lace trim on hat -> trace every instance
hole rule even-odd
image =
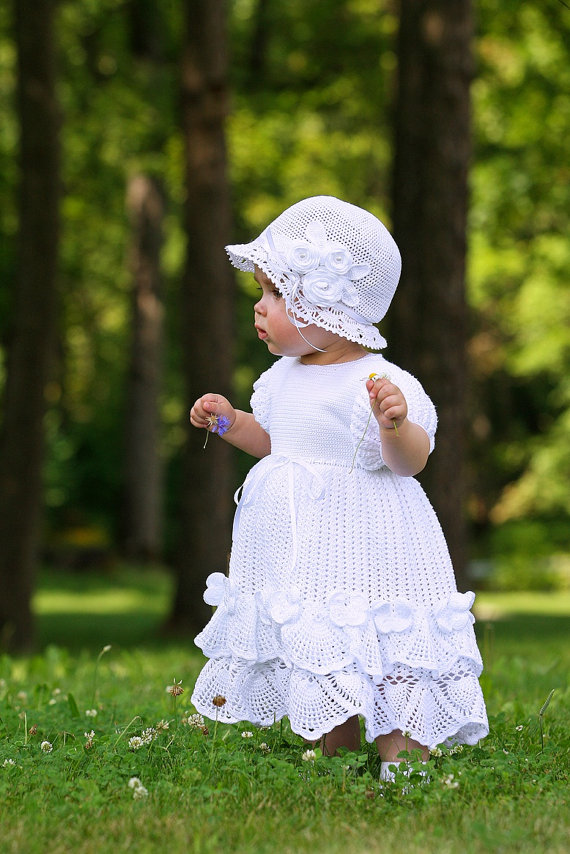
[[[242,271],[253,271],[255,266],[260,268],[283,294],[288,314],[307,324],[314,324],[349,340],[374,350],[380,350],[387,346],[387,342],[374,325],[360,316],[349,307],[344,307],[337,302],[333,305],[316,305],[309,302],[301,289],[301,276],[285,268],[279,261],[279,256],[260,245],[252,244],[225,247],[232,264]],[[319,287],[315,284],[311,291],[311,286],[309,292],[314,294]],[[322,280],[320,290],[327,291]]]

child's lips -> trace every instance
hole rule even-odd
[[[255,328],[258,334],[258,337],[262,340],[263,340],[268,337],[268,333],[266,331],[256,324],[255,323]]]

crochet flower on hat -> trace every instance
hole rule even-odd
[[[370,271],[369,264],[357,264],[348,250],[341,243],[327,241],[325,229],[321,222],[313,221],[307,225],[305,232],[305,240],[294,240],[276,237],[275,241],[282,253],[287,268],[300,279],[300,293],[308,303],[320,307],[335,306],[338,302],[353,308],[359,304],[358,294],[353,282],[365,277]]]

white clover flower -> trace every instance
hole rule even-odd
[[[42,741],[40,745],[40,749],[45,753],[49,753],[53,751],[53,746],[50,742],[46,740],[47,741]]]
[[[133,799],[145,799],[148,795],[148,791],[142,784],[134,789],[133,794]]]
[[[168,730],[169,728],[169,721],[162,719],[161,720],[157,722],[155,729],[156,729],[157,733]]]
[[[245,731],[241,733],[241,737],[247,739],[252,738],[253,736],[253,732],[249,731]]]
[[[429,750],[430,755],[436,757],[441,757],[443,754],[441,748],[437,747]]]
[[[57,702],[57,700],[56,699],[52,697],[48,702],[48,705],[52,706],[56,704]]]
[[[519,725],[517,726],[516,727],[516,731],[520,732],[521,731],[524,729],[523,725]]]
[[[264,742],[259,745],[259,749],[263,752],[266,753],[270,752],[270,748],[268,744],[265,742]]]
[[[454,774],[449,774],[444,780],[444,786],[445,784],[448,788],[452,788],[454,789],[458,788],[459,784],[459,782],[454,779]]]
[[[316,752],[311,749],[307,749],[302,755],[302,760],[308,762],[314,762],[316,759]]]
[[[130,738],[128,743],[130,748],[133,750],[137,750],[141,748],[144,744],[142,738],[138,736],[134,736]]]
[[[88,709],[86,710],[85,711],[85,715],[92,718],[96,717],[98,713],[96,709]]]
[[[144,744],[152,743],[157,736],[157,732],[156,732],[155,728],[151,727],[143,731],[141,737]]]
[[[129,779],[128,783],[128,787],[134,789],[135,789],[141,786],[142,784],[139,778],[134,776]]]
[[[185,721],[187,725],[193,728],[202,728],[204,725],[204,717],[200,714],[196,713],[191,715],[187,717]]]
[[[3,761],[2,766],[3,768],[11,767],[16,765],[15,761],[11,758],[8,758]]]
[[[22,702],[26,702],[28,697],[27,692],[23,690],[22,690],[17,693],[16,698],[18,701]]]
[[[408,730],[402,730],[401,733],[402,737],[406,738],[410,738],[411,736],[411,732]]]
[[[83,736],[87,739],[93,740],[95,736],[95,734],[94,730],[91,730],[89,733],[85,732]]]

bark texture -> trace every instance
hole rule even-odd
[[[439,417],[437,448],[422,479],[446,534],[460,587],[465,577],[466,551],[464,458],[466,437],[466,311],[465,282],[466,230],[470,152],[470,86],[473,70],[471,49],[472,33],[471,0],[402,0],[398,49],[398,87],[395,108],[395,151],[393,183],[394,233],[403,257],[403,275],[390,313],[389,356],[419,377],[436,404]]]
[[[55,68],[53,42],[54,2],[50,0],[13,0],[18,63],[17,105],[20,129],[19,157],[20,161],[19,239],[17,272],[14,281],[3,406],[3,421],[0,441],[0,641],[5,648],[20,652],[32,648],[34,639],[34,622],[31,610],[31,597],[34,585],[42,501],[42,472],[44,441],[45,392],[53,349],[56,319],[60,184],[59,130],[60,118],[55,95]]]
[[[210,390],[231,397],[231,380],[233,369],[234,277],[223,246],[229,242],[231,217],[224,128],[228,107],[226,9],[223,0],[185,0],[186,32],[182,71],[182,104],[185,147],[187,194],[185,212],[187,251],[182,293],[184,368],[188,393],[188,410],[198,397]],[[231,540],[232,499],[231,448],[213,434],[203,451],[205,433],[189,429],[184,458],[180,545],[177,558],[177,588],[169,623],[169,628],[194,632],[203,626],[210,611],[201,598],[209,572],[226,570]]]

